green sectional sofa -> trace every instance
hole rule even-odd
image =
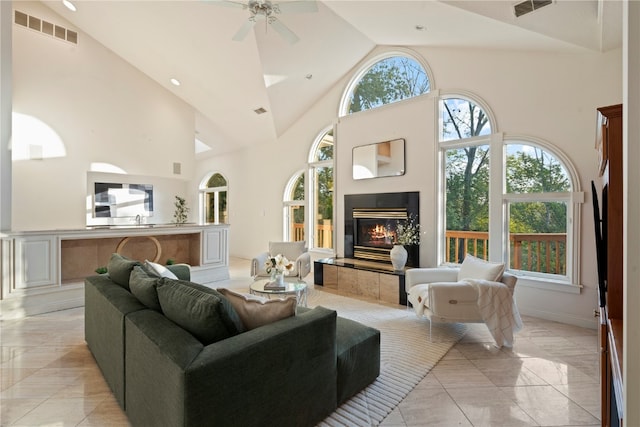
[[[189,282],[189,266],[168,266],[179,279],[160,278],[147,271],[148,276],[141,276],[140,263],[114,255],[109,263],[109,273],[85,278],[85,340],[115,397],[133,426],[312,426],[319,423],[345,401],[375,380],[380,370],[380,334],[378,330],[338,316],[336,312],[327,308],[299,309],[296,314],[250,330],[244,330],[230,303],[218,291]],[[215,313],[218,323],[214,328],[198,329],[192,320]]]

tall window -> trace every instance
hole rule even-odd
[[[570,229],[568,225],[571,209],[571,182],[565,166],[553,155],[544,149],[530,144],[513,143],[505,145],[506,161],[506,192],[505,199],[508,207],[509,223],[509,264],[512,269],[538,273],[554,274],[563,276],[567,275],[567,239]]]
[[[567,160],[544,142],[520,141],[504,141],[501,134],[492,134],[491,121],[485,109],[469,99],[451,97],[440,100],[440,145],[443,158],[443,179],[445,191],[443,261],[460,263],[467,252],[485,259],[505,262],[511,271],[524,275],[556,279],[563,282],[575,282],[578,276],[574,252],[577,221],[573,220],[574,205],[578,199],[574,197],[576,175]]]
[[[309,186],[312,196],[309,202],[309,208],[312,216],[310,220],[312,229],[312,238],[310,239],[310,246],[317,249],[333,249],[333,208],[334,204],[333,189],[334,175],[333,150],[334,146],[333,129],[322,133],[313,145],[310,154],[309,162],[310,180]]]
[[[213,173],[200,190],[204,209],[203,210],[205,223],[228,223],[228,213],[227,209],[228,201],[228,191],[227,180],[219,173]]]
[[[459,98],[447,98],[440,101],[440,142],[450,142],[444,145],[445,202],[445,261],[450,262],[461,262],[467,252],[482,258],[488,259],[489,228],[489,147],[484,136],[491,133],[491,125],[485,112],[472,101]]]
[[[395,54],[391,53],[382,58],[376,58],[373,64],[365,67],[361,73],[357,74],[349,86],[343,100],[340,115],[344,115],[375,108],[387,104],[414,97],[429,92],[430,88],[430,80],[425,68],[419,61],[407,54]]]
[[[305,176],[304,172],[299,172],[291,178],[285,190],[284,205],[285,234],[284,241],[301,241],[305,240]]]

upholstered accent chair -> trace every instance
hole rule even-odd
[[[262,277],[270,277],[265,268],[265,264],[269,257],[281,254],[294,264],[293,270],[285,277],[303,279],[311,272],[311,259],[306,246],[306,241],[298,241],[294,242],[269,242],[269,250],[260,254],[251,260],[251,275],[254,279]]]
[[[513,334],[521,328],[521,322],[517,306],[513,297],[517,280],[515,276],[504,272],[504,264],[492,263],[467,255],[460,267],[414,268],[406,271],[405,289],[408,295],[407,299],[418,315],[426,317],[429,321],[429,332],[431,338],[432,323],[486,323],[498,346],[513,346]]]

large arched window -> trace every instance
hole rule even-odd
[[[305,205],[306,201],[305,194],[305,175],[304,171],[300,171],[293,176],[289,181],[285,189],[284,200],[284,228],[285,232],[284,241],[305,241]]]
[[[320,249],[333,249],[333,219],[334,193],[333,189],[334,177],[334,147],[333,128],[322,132],[315,141],[311,148],[309,158],[309,181],[308,188],[310,189],[308,201],[309,206],[311,231],[308,241],[311,248]]]
[[[443,168],[442,174],[445,198],[443,209],[442,233],[444,238],[441,261],[459,263],[469,253],[488,260],[504,262],[512,273],[531,278],[536,277],[563,283],[578,283],[577,239],[579,222],[574,216],[577,203],[581,202],[577,191],[578,181],[572,165],[565,156],[548,143],[530,138],[505,137],[495,131],[495,123],[489,110],[468,96],[442,97],[440,104],[440,129],[439,136]]]
[[[356,74],[348,86],[342,101],[339,114],[341,116],[378,107],[395,102],[421,95],[430,91],[431,87],[431,80],[426,65],[408,52],[390,52],[372,59],[371,61],[365,64],[360,72]]]
[[[227,209],[228,203],[228,184],[226,179],[221,173],[214,173],[202,183],[200,189],[203,219],[205,223],[212,223],[216,224],[223,223],[228,223],[228,213]]]
[[[504,196],[508,218],[509,264],[511,269],[533,273],[542,273],[560,276],[567,276],[567,264],[570,259],[571,245],[569,244],[572,234],[570,224],[573,212],[571,203],[572,185],[570,176],[565,166],[554,154],[542,147],[526,142],[509,141],[505,146],[506,168],[506,192]]]

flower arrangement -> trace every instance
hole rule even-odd
[[[277,254],[276,256],[270,256],[265,263],[265,268],[267,273],[281,274],[288,275],[293,268],[293,264],[287,258],[281,254]]]
[[[406,220],[397,222],[396,231],[396,236],[395,243],[402,245],[415,245],[420,243],[420,224],[416,223],[416,219],[414,215],[410,214]]]

